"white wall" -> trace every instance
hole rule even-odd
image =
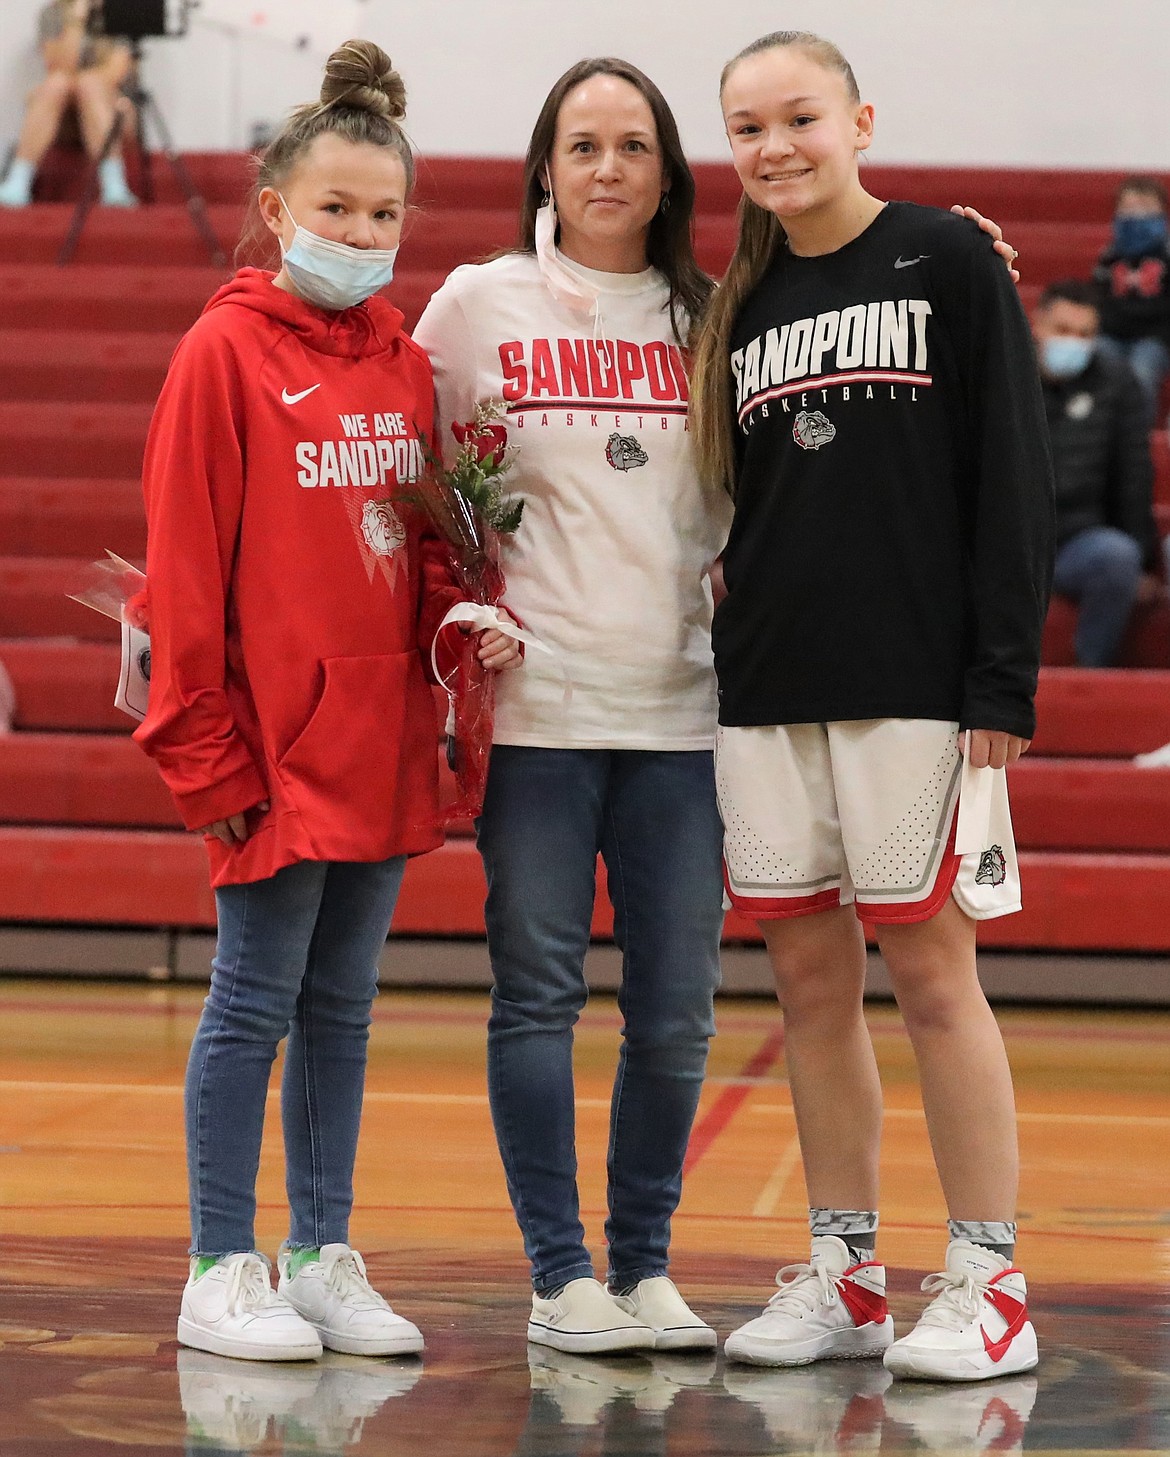
[[[255,123],[278,118],[288,106],[315,95],[324,53],[351,33],[368,34],[386,46],[407,78],[410,101],[409,127],[420,149],[431,154],[519,155],[540,102],[558,73],[584,54],[618,54],[641,65],[660,84],[678,115],[685,145],[696,160],[725,156],[715,95],[721,61],[755,36],[778,26],[814,28],[836,40],[854,64],[863,93],[876,104],[878,125],[873,161],[1170,169],[1170,126],[1163,105],[1170,79],[1170,4],[1165,0],[814,0],[738,0],[733,6],[713,0],[266,0],[203,0],[186,40],[148,43],[146,79],[161,101],[180,145],[192,149],[240,147]],[[0,0],[0,147],[18,123],[19,99],[34,68],[30,36],[40,0]]]

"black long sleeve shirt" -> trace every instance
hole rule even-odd
[[[804,258],[782,251],[747,299],[732,331],[731,360],[739,425],[736,511],[723,565],[728,594],[715,615],[714,642],[722,724],[739,726],[893,717],[957,720],[961,725],[1032,736],[1041,633],[1050,588],[1053,545],[1053,487],[1044,411],[1029,327],[1006,269],[976,225],[940,210],[893,202],[860,236],[833,254]]]

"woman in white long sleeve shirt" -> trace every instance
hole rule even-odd
[[[710,646],[710,566],[723,544],[730,512],[726,496],[699,486],[688,432],[683,343],[710,290],[689,244],[694,187],[668,106],[653,83],[626,62],[579,62],[555,84],[538,119],[528,151],[519,248],[503,257],[455,270],[432,300],[414,335],[432,357],[443,436],[484,398],[505,400],[510,445],[519,447],[509,486],[526,501],[522,526],[504,551],[508,605],[558,655],[529,654],[524,671],[499,679],[492,765],[477,836],[488,879],[487,931],[495,985],[488,1034],[490,1103],[509,1189],[532,1268],[534,1292],[529,1340],[571,1351],[715,1346],[715,1332],[689,1310],[667,1275],[670,1219],[680,1197],[683,1160],[705,1070],[721,929],[721,831],[711,770],[716,698]],[[623,962],[621,1051],[613,1093],[608,1158],[608,1289],[595,1280],[578,1209],[572,1060],[573,1026],[588,994],[584,978],[599,852],[605,863]]]

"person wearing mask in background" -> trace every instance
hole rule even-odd
[[[1143,392],[1131,367],[1111,352],[1097,348],[1099,321],[1096,293],[1091,285],[1073,280],[1050,284],[1042,294],[1032,321],[1052,448],[1056,487],[1057,552],[1054,575],[1054,591],[1079,603],[1075,660],[1085,668],[1114,665],[1135,602],[1154,598],[1162,588],[1156,577],[1158,546],[1152,511],[1152,470]]]
[[[90,35],[88,28],[91,0],[55,0],[42,9],[38,24],[38,41],[47,73],[30,94],[16,149],[0,188],[0,207],[23,207],[30,203],[37,168],[54,142],[68,106],[75,105],[82,142],[90,159],[99,157],[114,120],[122,87],[132,73],[133,61],[129,46],[121,38]],[[132,208],[139,202],[128,187],[121,153],[117,150],[98,165],[99,201],[106,206]]]
[[[1102,343],[1129,362],[1142,388],[1147,406],[1146,424],[1155,425],[1163,381],[1170,370],[1170,240],[1167,216],[1167,192],[1162,183],[1152,177],[1134,176],[1124,179],[1117,192],[1111,244],[1100,254],[1093,280],[1100,292]]]

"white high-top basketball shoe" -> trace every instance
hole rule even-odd
[[[1038,1362],[1036,1332],[1028,1319],[1026,1282],[1022,1273],[993,1251],[964,1240],[954,1240],[948,1245],[945,1270],[924,1280],[922,1290],[934,1295],[912,1332],[894,1343],[884,1355],[885,1366],[896,1376],[947,1381],[983,1380],[1031,1370]]]
[[[854,1359],[880,1357],[893,1340],[893,1322],[888,1313],[885,1291],[885,1267],[877,1262],[854,1263],[846,1244],[835,1235],[814,1236],[810,1262],[786,1267],[777,1274],[778,1292],[770,1299],[763,1313],[728,1336],[724,1349],[727,1359],[765,1366],[800,1365],[823,1359]]]

